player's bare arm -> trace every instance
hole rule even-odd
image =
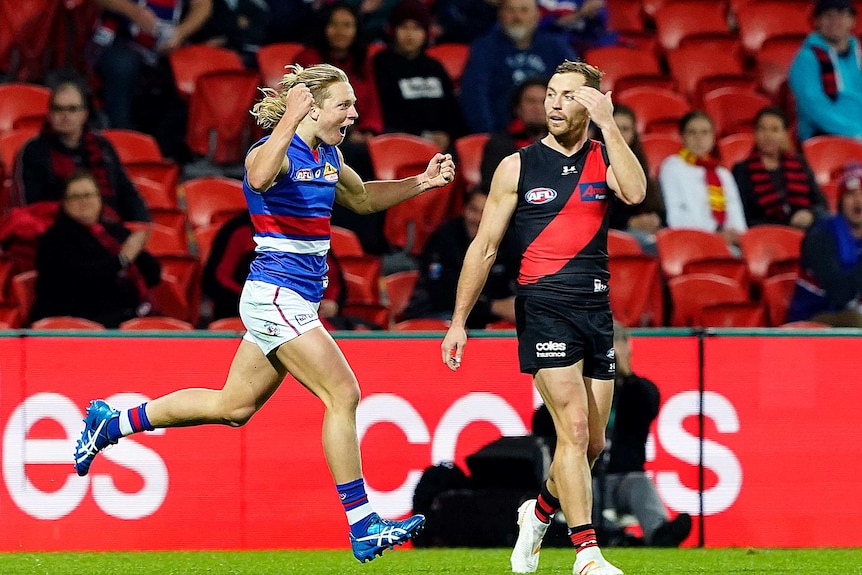
[[[369,214],[384,210],[427,191],[444,186],[453,181],[455,176],[455,165],[451,155],[438,153],[430,160],[426,169],[423,173],[399,180],[383,180],[363,182],[360,176],[351,168],[345,164],[340,150],[338,151],[342,167],[336,189],[336,202],[359,214]]]
[[[620,200],[627,204],[640,204],[646,196],[646,176],[637,158],[626,143],[613,117],[613,106],[610,92],[603,94],[592,87],[582,86],[573,92],[574,99],[586,108],[593,123],[601,130],[611,165],[607,173],[607,183]]]
[[[486,282],[490,270],[494,263],[500,244],[517,205],[517,189],[519,182],[521,160],[517,153],[505,158],[495,171],[477,234],[467,250],[458,283],[455,306],[449,329],[441,346],[442,360],[453,372],[460,366],[467,337],[465,327],[467,317],[475,304]]]
[[[286,109],[278,123],[273,129],[269,139],[261,145],[256,147],[247,155],[245,163],[248,183],[256,191],[263,192],[270,188],[275,182],[287,172],[289,165],[286,152],[299,124],[306,116],[314,103],[311,92],[305,84],[298,84],[289,89],[285,96]]]

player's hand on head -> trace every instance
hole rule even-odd
[[[309,112],[313,106],[314,102],[310,89],[302,82],[291,87],[286,93],[284,97],[287,110],[285,115],[290,115],[299,120],[305,117]]]
[[[462,327],[451,326],[447,332],[441,345],[442,361],[450,370],[455,371],[460,367],[464,349],[467,339],[466,330]]]
[[[586,86],[582,86],[573,91],[573,96],[577,102],[585,107],[592,121],[601,129],[608,128],[616,124],[613,118],[613,105],[611,99],[611,91],[604,94],[594,88]]]
[[[453,160],[451,154],[447,154],[437,153],[430,161],[424,175],[428,182],[430,188],[435,188],[444,186],[452,182],[455,176],[455,165]]]

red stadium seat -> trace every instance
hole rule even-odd
[[[179,233],[176,229],[157,223],[128,222],[124,224],[130,230],[135,231],[141,229],[148,229],[149,233],[145,247],[148,252],[154,256],[173,255],[188,255],[188,243],[185,233]]]
[[[431,46],[426,49],[426,54],[432,58],[438,60],[442,65],[456,87],[460,86],[461,79],[469,54],[469,45],[458,43],[442,43]]]
[[[789,37],[778,37],[765,40],[761,47],[754,55],[756,73],[760,89],[772,98],[776,98],[780,92],[781,87],[786,81],[791,62],[801,47],[802,41],[799,37],[793,36]]]
[[[839,136],[824,135],[811,138],[802,143],[802,151],[814,173],[818,184],[822,185],[838,179],[847,163],[856,162],[862,163],[862,143],[852,138]]]
[[[811,6],[803,7],[800,3],[774,0],[759,0],[740,7],[736,14],[741,41],[745,50],[751,54],[756,55],[766,40],[777,37],[785,36],[796,36],[803,39],[811,30],[811,24],[809,19],[803,10],[810,12]]]
[[[221,164],[241,162],[251,142],[253,126],[253,117],[248,113],[258,95],[258,76],[254,72],[242,70],[221,70],[201,74],[197,77],[195,92],[190,96],[188,125],[186,142],[193,153],[205,157],[213,163]]]
[[[801,244],[804,234],[801,230],[787,226],[765,224],[751,227],[740,237],[740,246],[751,277],[760,285],[769,275],[774,275],[774,263],[788,260],[799,263]]]
[[[416,284],[420,274],[417,270],[410,270],[388,274],[383,278],[388,305],[393,321],[399,322],[403,313],[410,301]]]
[[[668,283],[673,308],[672,313],[671,325],[675,327],[682,327],[703,326],[701,317],[702,311],[706,306],[722,303],[739,302],[749,302],[748,291],[734,281],[724,277],[706,273],[683,275],[671,278]]]
[[[189,99],[196,90],[199,76],[217,71],[243,71],[244,67],[239,55],[230,49],[200,44],[183,45],[170,52],[168,57],[177,89],[184,98]]]
[[[727,22],[724,3],[710,0],[674,0],[663,5],[657,10],[654,16],[659,44],[664,51],[671,52],[679,47],[681,40],[693,36],[705,35],[730,34]]]
[[[786,322],[788,309],[796,286],[797,274],[789,273],[772,276],[765,279],[763,283],[762,292],[762,300],[765,304],[769,323],[773,326],[781,326]]]
[[[202,226],[194,229],[192,233],[194,238],[197,257],[201,264],[205,265],[210,255],[213,242],[223,224],[209,224],[211,225]]]
[[[190,331],[194,330],[194,326],[187,322],[171,317],[163,317],[153,316],[151,317],[140,317],[131,319],[121,323],[118,329],[126,331],[150,331],[157,330],[180,331]]]
[[[747,158],[754,148],[755,142],[753,133],[748,132],[730,134],[721,138],[717,142],[717,149],[722,165],[731,170],[735,164]]]
[[[36,270],[29,270],[18,274],[12,277],[11,282],[12,293],[17,303],[18,315],[22,326],[26,326],[36,295],[36,284],[38,273]]]
[[[621,255],[609,257],[610,281],[609,291],[611,308],[615,318],[624,325],[631,327],[650,326],[658,326],[662,324],[663,316],[662,290],[658,263],[655,258],[645,255]]]
[[[741,132],[753,132],[754,128],[753,123],[755,117],[760,110],[772,104],[769,98],[752,90],[735,87],[727,87],[713,90],[703,94],[702,100],[705,111],[713,121],[717,136],[721,137]]]
[[[201,264],[195,257],[187,255],[164,255],[157,257],[161,266],[161,282],[150,290],[151,301],[156,312],[194,325],[198,322],[200,312],[201,290]]]
[[[473,187],[482,184],[481,164],[485,146],[490,136],[489,134],[483,133],[463,136],[455,140],[454,145],[458,158],[458,169],[460,174],[466,182],[468,187]]]
[[[698,260],[708,260],[715,261],[723,259],[734,259],[724,238],[721,234],[692,229],[675,229],[665,228],[658,231],[656,235],[656,243],[662,270],[668,279],[682,274],[686,265]]]
[[[134,186],[138,193],[144,201],[148,208],[177,209],[177,203],[175,193],[171,194],[169,190],[162,184],[145,177],[130,178]]]
[[[682,147],[682,142],[681,138],[678,134],[670,133],[655,133],[642,135],[640,139],[650,173],[650,177],[657,179],[660,166],[663,161],[669,156],[678,154]]]
[[[148,134],[134,130],[118,129],[105,129],[100,133],[113,145],[122,164],[134,162],[162,162],[164,158],[154,137]]]
[[[636,82],[652,83],[664,87],[673,88],[673,82],[662,71],[658,60],[654,54],[634,48],[622,46],[604,46],[589,50],[586,57],[586,61],[595,66],[604,73],[601,80],[602,91],[623,90],[623,81],[630,85]]]
[[[43,86],[26,83],[8,83],[0,85],[0,134],[11,131],[16,120],[25,117],[37,115],[46,116],[48,112],[50,95],[50,90]]]
[[[637,132],[644,135],[656,130],[660,125],[668,126],[663,132],[677,133],[677,121],[692,109],[685,95],[671,90],[644,86],[628,89],[617,94],[615,99],[617,103],[630,107],[635,113],[637,120]]]
[[[729,46],[724,42],[715,42],[706,41],[681,46],[666,55],[671,74],[677,81],[678,90],[696,104],[701,94],[712,88],[731,86],[756,88],[756,79],[745,71],[742,59],[741,46],[737,43]]]
[[[608,253],[610,257],[623,256],[638,256],[643,255],[642,247],[634,235],[626,232],[614,229],[608,229]]]
[[[378,303],[371,303],[367,304],[359,303],[347,303],[341,309],[340,315],[349,318],[355,318],[361,320],[366,323],[384,330],[389,329],[390,323],[390,313],[388,307]]]
[[[280,89],[280,83],[283,77],[288,71],[284,66],[296,64],[296,56],[306,47],[302,43],[294,42],[281,42],[277,43],[271,43],[260,47],[256,54],[256,58],[261,75],[265,85],[275,89]]]
[[[56,316],[43,318],[32,323],[31,329],[38,330],[106,330],[105,325],[88,319],[69,316]]]
[[[247,211],[247,206],[242,188],[242,183],[238,180],[222,177],[200,177],[186,181],[182,187],[184,192],[188,217],[193,228],[200,227],[211,223],[215,214],[221,212],[237,213]]]
[[[363,255],[365,256],[351,256],[339,257],[338,261],[342,269],[348,303],[381,304],[380,291],[380,283],[382,264],[380,257]]]
[[[123,166],[132,182],[136,182],[143,178],[158,185],[161,189],[158,195],[161,201],[171,204],[172,208],[177,208],[177,189],[180,172],[179,166],[171,160],[164,159],[160,161],[125,162]],[[162,207],[155,205],[151,207]]]
[[[366,255],[357,234],[352,230],[332,225],[330,233],[331,237],[330,241],[331,251],[339,258],[349,256],[362,256]]]
[[[608,8],[608,28],[618,33],[635,32],[639,33],[645,31],[645,24],[642,15],[642,4],[641,0],[607,0],[606,4]]]

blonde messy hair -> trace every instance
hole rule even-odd
[[[258,125],[267,130],[274,128],[278,123],[286,111],[285,97],[290,88],[298,84],[305,84],[310,90],[316,105],[320,106],[329,94],[329,87],[333,84],[340,82],[350,82],[345,72],[338,68],[329,64],[319,64],[304,68],[298,64],[285,66],[288,71],[281,80],[279,90],[267,87],[259,88],[264,95],[263,99],[252,107],[251,113],[255,118]]]
[[[585,62],[566,60],[555,69],[555,74],[572,73],[578,73],[585,77],[585,85],[598,90],[600,89],[600,79],[605,74],[597,68]]]

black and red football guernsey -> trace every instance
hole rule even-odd
[[[578,152],[568,157],[539,141],[519,150],[521,164],[517,205],[513,218],[514,229],[522,256],[517,291],[519,295],[539,295],[555,298],[577,295],[591,301],[607,301],[609,279],[607,245],[609,206],[613,192],[607,185],[606,176],[609,160],[603,144],[589,139]]]

